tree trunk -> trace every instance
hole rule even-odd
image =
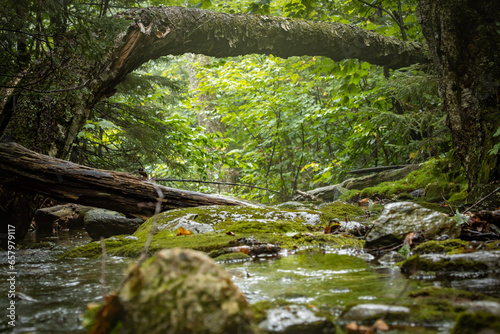
[[[185,207],[209,205],[248,205],[243,202],[204,194],[165,187],[129,174],[91,168],[33,152],[15,143],[0,143],[0,181],[3,190],[13,190],[44,195],[58,200],[109,209],[125,213],[129,216],[146,219],[155,213],[157,203],[161,202],[161,211]],[[17,197],[16,207],[26,208],[31,203],[24,201],[25,195]],[[24,210],[25,214],[19,218],[31,221],[31,212]],[[5,222],[12,225],[26,226],[20,222]],[[164,198],[159,198],[159,190]],[[6,246],[2,240],[2,248]],[[18,231],[24,234],[28,231]]]
[[[119,211],[131,216],[146,219],[154,214],[158,201],[161,201],[161,211],[179,208],[209,205],[248,205],[243,202],[190,191],[176,189],[158,185],[150,181],[125,173],[91,168],[31,151],[16,143],[0,143],[0,180],[3,188],[44,195],[58,200]],[[163,199],[159,199],[158,190],[162,193]]]
[[[492,137],[500,125],[500,104],[499,100],[500,72],[500,2],[488,0],[419,0],[419,13],[424,34],[439,77],[440,93],[444,101],[444,107],[448,116],[447,121],[453,137],[455,150],[460,158],[467,176],[470,190],[478,186],[500,178],[499,156],[488,153],[499,141],[500,137]]]

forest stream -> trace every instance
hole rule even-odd
[[[259,326],[271,332],[278,332],[296,321],[311,322],[322,319],[313,310],[338,317],[346,305],[360,303],[399,304],[408,291],[414,291],[429,286],[451,287],[470,290],[479,290],[484,294],[500,297],[500,280],[496,278],[457,277],[443,281],[432,279],[408,280],[394,264],[380,263],[371,255],[360,250],[327,248],[320,251],[298,250],[295,254],[283,253],[276,257],[262,257],[243,263],[220,264],[230,275],[250,304],[266,301],[277,301],[297,305],[307,305],[294,310],[289,307],[277,311]],[[79,258],[59,259],[62,254],[73,247],[87,243],[90,239],[84,230],[59,232],[57,236],[38,237],[34,234],[28,236],[27,241],[39,241],[48,247],[20,250],[17,254],[18,299],[16,304],[18,320],[13,333],[84,333],[82,318],[87,303],[102,301],[101,260]],[[106,263],[106,287],[108,291],[117,287],[123,279],[125,270],[133,260],[121,257],[108,257]],[[389,333],[448,333],[453,324],[445,321],[430,324],[425,328],[402,322],[399,329],[393,327]],[[2,322],[0,332],[11,331],[6,322]],[[7,268],[6,257],[2,257],[2,268]],[[5,282],[7,270],[2,270],[2,278]],[[6,307],[5,299],[1,299],[2,310]]]

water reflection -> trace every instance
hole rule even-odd
[[[233,277],[234,282],[245,294],[250,303],[266,300],[281,299],[296,303],[313,303],[317,306],[340,308],[352,302],[363,300],[376,300],[381,303],[390,302],[407,286],[407,279],[400,274],[398,270],[390,268],[377,268],[356,256],[330,253],[326,254],[318,252],[303,252],[296,255],[265,261],[253,262],[241,264],[227,264],[222,266],[226,269],[244,268],[248,273],[249,277]]]

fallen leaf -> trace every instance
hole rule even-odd
[[[389,327],[385,321],[381,319],[378,319],[373,325],[372,327],[376,330],[384,331],[388,331],[389,329]]]
[[[177,236],[190,235],[194,234],[189,230],[186,229],[182,227],[180,227],[177,231]]]
[[[358,201],[358,205],[361,206],[368,206],[369,204],[369,198],[365,198],[363,199]]]
[[[346,327],[347,331],[358,331],[358,327],[357,323],[353,322],[349,323]]]

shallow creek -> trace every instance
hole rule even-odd
[[[244,293],[250,303],[268,300],[281,300],[293,304],[305,304],[338,316],[345,306],[354,303],[379,303],[390,304],[398,301],[402,292],[416,289],[431,284],[463,288],[480,286],[482,291],[498,292],[498,280],[493,281],[488,287],[488,281],[483,279],[479,283],[472,279],[443,282],[430,280],[411,281],[399,273],[399,269],[388,265],[381,265],[365,254],[348,250],[324,250],[320,252],[302,251],[296,254],[273,258],[262,258],[251,262],[221,265],[232,277],[235,283]],[[19,333],[84,333],[81,324],[81,316],[87,303],[100,301],[102,297],[101,272],[101,261],[85,259],[58,259],[66,250],[89,241],[89,237],[82,230],[69,233],[60,233],[58,237],[42,238],[52,243],[50,247],[35,249],[18,250],[16,254],[16,262],[17,279],[16,290],[33,300],[16,300],[16,325],[14,332],[3,319],[0,325],[0,332]],[[108,291],[118,286],[123,278],[125,270],[133,259],[112,257],[107,259],[106,274],[106,283]],[[389,333],[447,333],[451,324],[437,324],[434,328],[428,329],[407,327],[403,330]],[[0,279],[5,282],[8,270],[5,253],[0,260],[1,272]],[[7,297],[0,300],[0,309],[7,310]]]

